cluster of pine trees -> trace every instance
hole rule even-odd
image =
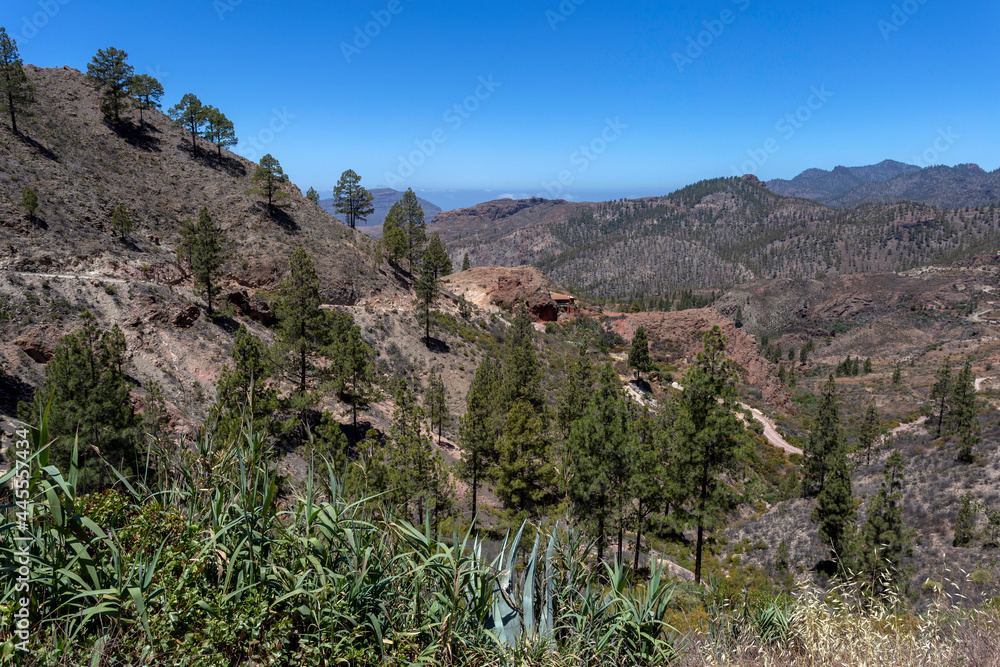
[[[930,397],[934,405],[937,437],[958,437],[959,460],[971,463],[974,459],[974,451],[981,441],[981,429],[978,417],[978,405],[975,395],[975,379],[971,364],[971,360],[967,359],[957,377],[952,377],[951,361],[947,358],[939,368],[936,374],[936,381],[931,390]]]

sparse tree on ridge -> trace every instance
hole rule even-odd
[[[412,188],[408,188],[400,202],[402,218],[401,226],[405,233],[407,242],[407,255],[411,273],[426,241],[426,224],[424,212]]]
[[[113,47],[105,49],[100,49],[87,67],[87,76],[101,97],[101,110],[106,116],[110,116],[116,126],[121,123],[121,112],[124,108],[129,95],[129,86],[133,80],[134,68],[127,63],[128,53]]]
[[[164,94],[164,89],[157,79],[147,74],[140,74],[132,77],[128,85],[128,90],[134,101],[134,104],[140,113],[140,127],[144,126],[144,119],[143,112],[161,108],[161,100]]]
[[[0,111],[9,114],[13,133],[18,135],[17,122],[17,115],[28,116],[30,106],[35,103],[34,86],[27,77],[17,48],[16,41],[9,37],[4,27],[0,27]]]
[[[120,239],[124,241],[127,237],[134,229],[134,225],[127,209],[124,204],[119,204],[113,212],[111,224],[112,232],[118,235]]]
[[[341,176],[333,191],[334,204],[336,211],[345,217],[345,221],[351,229],[355,229],[358,221],[363,222],[374,213],[373,201],[374,197],[369,191],[360,185],[360,176],[352,170],[348,169]]]
[[[39,208],[39,201],[36,193],[31,187],[25,186],[22,190],[22,197],[21,204],[28,216],[29,221],[34,222]]]
[[[189,93],[183,96],[179,103],[168,111],[168,115],[174,120],[177,125],[186,129],[191,133],[193,155],[198,156],[196,140],[206,121],[206,109],[196,95]]]
[[[288,177],[284,173],[277,159],[268,154],[263,156],[251,180],[257,186],[247,191],[248,194],[256,194],[267,198],[267,208],[269,213],[273,213],[278,202],[291,196],[281,188],[282,184],[288,182]]]
[[[471,261],[468,253],[466,252],[464,255],[461,270],[466,271],[471,269]]]
[[[311,186],[305,194],[305,197],[310,201],[318,204],[320,200],[320,196],[318,192]]]
[[[419,317],[425,328],[425,345],[430,349],[430,338],[429,333],[431,308],[439,293],[439,288],[435,263],[430,255],[425,254],[415,286],[416,295],[421,309]]]
[[[400,202],[396,202],[391,207],[383,223],[383,233],[381,242],[388,256],[389,261],[395,266],[398,261],[407,255],[408,243],[405,227],[406,222],[403,208]]]
[[[238,144],[238,138],[236,137],[234,125],[222,112],[213,106],[208,106],[205,110],[205,121],[204,138],[217,145],[217,157],[220,162],[222,158],[221,152],[223,148],[228,148]]]

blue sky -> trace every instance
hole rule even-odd
[[[239,0],[177,0],[167,3],[71,0],[4,0],[0,21],[17,40],[24,60],[42,66],[84,68],[97,49],[113,45],[128,52],[136,71],[156,75],[166,88],[165,109],[191,91],[232,118],[241,141],[236,151],[253,159],[272,152],[297,185],[327,194],[345,168],[355,169],[368,187],[410,188],[447,209],[509,194],[595,199],[664,194],[699,179],[750,171],[762,178],[791,177],[806,168],[869,164],[886,158],[942,164],[974,162],[989,170],[1000,168],[1000,91],[994,74],[1000,62],[996,41],[1000,10],[996,1],[876,0],[812,3],[752,0],[665,3],[595,0],[488,2],[385,0],[338,2]]]

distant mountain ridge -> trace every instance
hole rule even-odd
[[[984,206],[1000,200],[1000,170],[988,172],[973,164],[961,164],[954,167],[938,166],[924,168],[891,160],[886,160],[878,164],[859,167],[839,166],[830,171],[815,168],[806,170],[791,180],[777,179],[767,182],[767,187],[773,192],[784,196],[811,199],[835,208],[850,208],[869,203],[894,203],[909,201],[951,209]]]
[[[383,222],[393,204],[402,199],[404,193],[390,188],[377,188],[370,190],[374,197],[373,206],[375,210],[373,214],[367,218],[364,225],[359,225],[357,229],[371,236],[377,238],[381,236]],[[423,209],[428,225],[443,210],[436,205],[418,196],[418,201]],[[333,198],[320,200],[319,204],[323,210],[332,215],[339,220],[343,221],[343,217],[336,212]]]

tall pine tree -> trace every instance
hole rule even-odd
[[[128,53],[113,47],[105,49],[100,49],[87,66],[87,74],[88,78],[101,97],[101,111],[117,125],[121,123],[121,113],[124,109],[129,96],[129,86],[133,79],[134,69],[127,61]]]
[[[889,457],[884,467],[881,487],[869,504],[866,519],[861,532],[861,547],[858,555],[860,570],[873,592],[880,595],[886,592],[886,585],[898,582],[903,558],[910,546],[910,536],[903,519],[902,507],[905,479],[902,458],[898,451],[894,451]]]
[[[34,87],[25,74],[16,43],[7,33],[4,27],[0,27],[0,111],[9,115],[13,133],[18,135],[17,118],[19,114],[23,116],[29,115],[30,106],[35,103]]]
[[[818,409],[818,413],[804,448],[803,484],[806,496],[818,496],[824,487],[831,457],[845,447],[843,433],[841,425],[834,378],[831,374],[824,386]]]
[[[682,487],[682,494],[687,500],[679,508],[683,521],[697,529],[695,579],[700,584],[705,533],[716,527],[724,515],[742,502],[742,497],[735,485],[740,482],[745,464],[747,442],[743,428],[735,416],[736,382],[738,376],[735,363],[726,356],[726,338],[717,325],[705,334],[703,350],[685,376],[676,427],[677,435],[676,463]]]
[[[647,334],[645,328],[640,326],[636,331],[632,341],[628,357],[628,367],[634,369],[636,373],[636,379],[638,382],[641,373],[648,373],[652,368],[652,360],[650,356]]]
[[[213,298],[217,282],[219,270],[224,262],[223,233],[214,223],[206,207],[203,207],[199,215],[199,220],[194,229],[190,250],[190,258],[195,287],[205,295],[207,306],[207,313],[211,317],[213,313]]]
[[[949,401],[950,407],[949,424],[951,432],[958,435],[959,460],[970,464],[974,459],[974,450],[979,445],[981,438],[981,430],[978,418],[978,410],[975,387],[975,377],[971,365],[971,360],[967,359],[954,383]]]
[[[952,397],[952,383],[950,363],[950,359],[946,359],[939,368],[936,374],[936,381],[931,390],[930,395],[930,399],[936,404],[937,420],[937,437],[941,438],[944,433],[944,427],[949,415],[949,402]]]
[[[462,457],[458,467],[458,476],[470,484],[472,499],[472,516],[476,517],[479,487],[482,481],[490,476],[498,462],[498,456],[494,426],[493,399],[496,395],[499,382],[500,372],[493,360],[487,357],[477,369],[467,395],[467,407],[465,415],[460,420],[459,435],[462,448]]]
[[[344,216],[346,222],[351,229],[355,229],[359,221],[363,223],[374,211],[373,203],[374,197],[370,192],[360,185],[361,178],[354,170],[348,169],[341,176],[333,191],[333,198],[336,211]]]

